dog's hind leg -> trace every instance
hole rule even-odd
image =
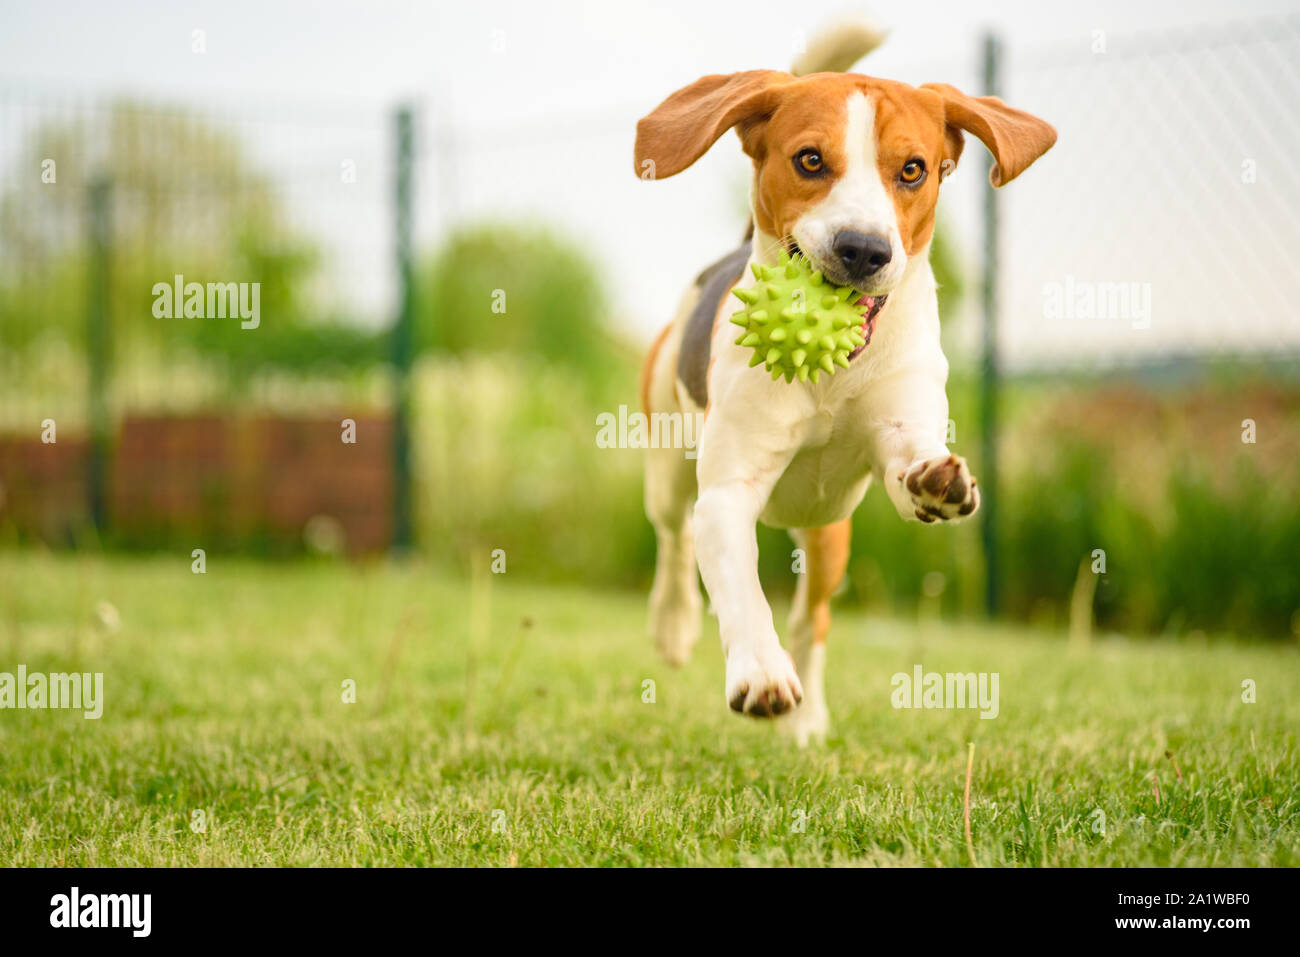
[[[645,478],[645,509],[657,536],[656,566],[649,608],[649,630],[661,655],[675,667],[684,664],[700,634],[702,608],[691,520],[696,489],[696,459],[687,457],[687,448],[657,448],[646,449]],[[682,407],[677,396],[675,382],[676,350],[670,341],[675,330],[670,326],[647,357],[642,396],[645,412],[676,413],[684,418],[695,414]],[[683,434],[696,435],[696,429],[686,431],[683,420]]]
[[[824,739],[829,727],[829,714],[824,695],[824,676],[827,636],[830,625],[830,599],[842,580],[847,566],[851,533],[851,519],[847,518],[839,522],[816,528],[790,531],[797,547],[804,551],[805,567],[797,582],[795,596],[788,623],[788,643],[804,692],[802,704],[780,720],[780,727],[802,747],[811,741]]]
[[[649,610],[649,628],[659,651],[669,663],[678,666],[684,664],[700,634],[702,609],[691,521],[694,487],[693,467],[685,476],[680,462],[667,461],[673,450],[649,450],[646,472],[646,510],[655,529],[657,542],[656,565]],[[676,456],[681,460],[682,452],[677,449]]]

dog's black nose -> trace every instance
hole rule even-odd
[[[843,230],[836,235],[832,245],[832,251],[843,264],[853,279],[864,279],[873,275],[890,262],[892,257],[892,245],[887,237],[877,233],[867,233],[849,230]]]

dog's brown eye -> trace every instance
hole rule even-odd
[[[806,175],[815,175],[821,173],[824,168],[823,160],[818,150],[806,149],[795,155],[795,163],[798,170]]]
[[[916,159],[908,161],[904,166],[900,174],[900,178],[903,183],[910,185],[915,185],[919,183],[925,175],[926,169],[923,161]]]

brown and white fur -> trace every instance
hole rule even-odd
[[[645,505],[659,544],[650,605],[650,627],[660,652],[674,665],[684,662],[699,634],[701,613],[697,564],[717,616],[726,663],[725,698],[732,709],[752,716],[778,716],[800,744],[825,736],[830,721],[822,689],[831,596],[847,569],[851,515],[875,476],[904,521],[957,522],[977,509],[980,494],[965,461],[945,447],[947,361],[941,349],[935,282],[928,260],[940,179],[957,165],[966,131],[981,139],[996,161],[989,178],[996,188],[1015,178],[1056,141],[1053,127],[992,97],[971,97],[946,84],[911,85],[846,73],[793,74],[763,70],[705,77],[673,94],[637,125],[636,172],[644,178],[672,176],[690,166],[733,127],[753,165],[751,263],[774,264],[780,251],[796,247],[832,281],[883,301],[868,346],[845,368],[817,383],[774,381],[760,368],[749,367],[750,350],[734,344],[736,327],[725,320],[736,307],[726,295],[714,312],[703,410],[677,375],[685,323],[700,290],[688,291],[678,316],[654,342],[643,373],[642,396],[647,412],[706,413],[694,462],[679,449],[651,449],[646,462]],[[755,524],[787,528],[806,556],[806,572],[799,577],[788,629],[791,654],[783,649],[758,577]],[[797,165],[807,149],[821,156],[819,176]],[[905,183],[916,172],[915,161],[924,165],[921,181]],[[754,282],[748,269],[736,285]]]

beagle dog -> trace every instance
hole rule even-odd
[[[980,491],[964,459],[946,448],[948,363],[941,349],[935,282],[928,258],[941,179],[956,167],[968,132],[985,144],[995,160],[989,177],[994,188],[1012,181],[1055,143],[1056,132],[1048,123],[992,97],[971,97],[946,84],[911,85],[850,73],[795,74],[758,70],[703,77],[670,96],[637,124],[635,170],[644,180],[674,176],[689,167],[731,128],[753,164],[751,233],[743,247],[702,273],[648,353],[640,392],[646,413],[704,414],[695,459],[669,447],[648,450],[644,504],[657,536],[656,570],[650,601],[650,628],[660,652],[670,663],[683,664],[699,634],[701,610],[696,563],[717,615],[726,662],[725,697],[731,709],[751,716],[776,717],[801,745],[825,736],[829,721],[823,687],[830,600],[848,565],[851,514],[875,477],[905,521],[957,523],[977,511]],[[781,251],[804,255],[830,282],[856,290],[867,344],[853,354],[848,367],[815,382],[773,380],[736,341],[729,291],[754,283],[752,265],[774,265]],[[806,558],[788,623],[790,654],[783,649],[758,577],[756,522],[787,529]]]

